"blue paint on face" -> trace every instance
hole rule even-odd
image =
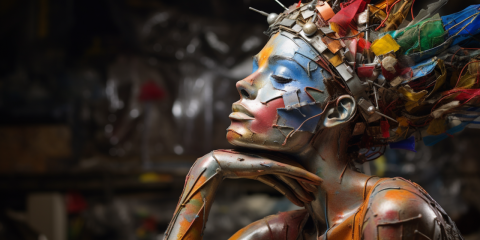
[[[295,51],[292,56],[276,55],[270,58],[268,67],[272,72],[271,81],[274,88],[285,91],[292,91],[300,88],[299,96],[300,102],[305,102],[309,103],[313,102],[305,92],[305,87],[311,87],[322,90],[325,88],[323,82],[324,75],[329,76],[327,72],[322,73],[323,69],[314,61],[317,57],[312,48],[306,43],[303,40],[295,39],[295,43],[300,46]],[[292,79],[288,83],[276,80],[275,76],[279,76],[285,79]],[[278,37],[283,39],[285,41],[293,41],[281,35]]]
[[[282,126],[290,127],[296,130],[309,132],[314,133],[316,129],[317,124],[320,119],[320,116],[312,117],[318,115],[324,110],[317,104],[311,105],[306,105],[296,109],[286,110],[288,109],[276,109],[279,116],[277,123],[277,125]]]
[[[306,87],[311,87],[324,91],[325,87],[323,81],[324,77],[329,77],[331,76],[314,61],[319,58],[317,53],[309,44],[298,38],[292,39],[280,34],[274,40],[273,44],[275,48],[269,58],[267,67],[260,70],[267,73],[273,87],[284,92],[289,92],[298,90],[298,99],[302,106],[295,109],[288,109],[281,108],[277,109],[278,118],[277,125],[314,133],[320,117],[312,117],[318,115],[323,111],[319,104],[314,104],[315,101],[309,97],[305,90]],[[254,61],[253,66],[254,73],[259,67],[257,61]],[[328,97],[325,90],[325,97]],[[290,105],[285,102],[285,106]]]

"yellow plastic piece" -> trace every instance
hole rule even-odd
[[[374,41],[371,46],[371,50],[378,56],[386,54],[392,51],[394,52],[400,50],[400,46],[388,33],[381,38]]]
[[[152,172],[148,172],[140,175],[139,178],[140,182],[144,183],[148,183],[167,182],[171,182],[173,181],[173,177],[171,175],[165,174],[160,174]]]
[[[395,134],[398,136],[403,136],[408,130],[409,126],[408,119],[405,117],[399,117],[397,119],[399,126],[397,129]]]
[[[476,80],[476,76],[471,75],[467,73],[459,79],[461,80],[458,83],[457,88],[465,89],[469,89],[473,87],[475,85],[477,78]]]
[[[337,33],[341,33],[342,30],[340,26],[334,22],[330,22],[330,27],[333,31]]]
[[[341,56],[338,54],[335,55],[335,56],[330,59],[329,60],[334,67],[336,67],[342,63],[343,62]]]
[[[459,80],[459,77],[460,71],[453,71],[453,72],[450,79],[450,88],[471,89],[476,83],[478,74],[480,74],[480,63],[475,62],[468,65],[468,69],[467,71],[463,71],[462,75]]]
[[[445,119],[441,118],[438,118],[431,121],[427,130],[426,133],[432,135],[438,135],[443,133],[446,131],[445,126]]]
[[[407,85],[409,87],[400,87],[398,91],[407,99],[407,101],[405,105],[406,110],[410,112],[413,108],[417,107],[420,103],[419,102],[424,99],[424,98],[428,93],[428,91],[424,90],[423,90],[419,92],[415,92]]]
[[[435,69],[435,74],[437,78],[434,88],[426,97],[427,98],[431,96],[439,90],[443,85],[446,81],[447,77],[447,71],[445,67],[444,62],[444,61],[440,59],[437,61],[437,65]]]
[[[375,174],[376,176],[381,177],[385,176],[385,174],[387,167],[387,159],[384,154],[382,156],[375,160],[373,163],[376,169],[376,173]]]

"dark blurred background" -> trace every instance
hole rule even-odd
[[[261,33],[267,28],[265,17],[248,10],[249,6],[268,12],[279,12],[283,9],[272,0],[185,0],[181,1],[145,0],[0,0],[0,240],[161,240],[182,190],[185,176],[194,160],[214,149],[231,148],[225,139],[231,104],[239,98],[234,83],[251,72],[251,59],[269,39]],[[467,239],[480,239],[480,160],[478,154],[479,130],[469,129],[433,147],[417,146],[418,153],[388,150],[384,157],[358,168],[378,176],[401,176],[420,183],[439,202],[456,222]],[[240,228],[267,215],[296,208],[267,185],[247,180],[226,180],[219,191],[207,225],[205,239],[214,240],[226,239]],[[440,15],[458,12],[478,0],[450,1]],[[433,1],[416,0],[414,13]],[[295,1],[281,0],[287,6]]]

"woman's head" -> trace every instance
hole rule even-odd
[[[472,6],[459,13],[440,18],[433,16],[413,20],[410,27],[394,31],[403,20],[411,2],[402,4],[394,20],[384,18],[391,9],[380,3],[371,5],[368,0],[351,0],[331,9],[329,3],[334,2],[314,0],[292,5],[276,18],[265,33],[270,36],[270,40],[261,52],[254,57],[253,73],[236,84],[242,99],[233,104],[232,123],[228,129],[227,138],[232,145],[286,152],[294,152],[302,150],[312,142],[328,141],[322,137],[343,127],[348,133],[344,136],[351,136],[349,144],[352,153],[361,153],[355,157],[360,161],[372,160],[380,155],[377,150],[386,146],[414,150],[415,139],[411,136],[417,132],[427,145],[432,145],[471,124],[480,113],[479,87],[480,63],[478,59],[480,52],[462,50],[457,44],[467,44],[471,35],[480,34],[480,16],[480,5]],[[361,31],[368,31],[378,38],[371,41]],[[344,128],[355,124],[355,129]],[[466,62],[465,68],[457,63]]]
[[[237,146],[289,152],[297,151],[307,146],[314,134],[320,129],[334,126],[349,120],[355,112],[355,101],[348,95],[341,96],[340,101],[326,105],[327,101],[332,99],[325,85],[332,80],[332,75],[318,64],[319,56],[316,50],[302,39],[287,32],[279,32],[273,36],[260,53],[254,56],[252,74],[246,78],[237,82],[236,86],[240,95],[240,100],[234,103],[230,117],[231,124],[227,131],[227,138],[230,143]]]

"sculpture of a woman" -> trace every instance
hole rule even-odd
[[[373,5],[366,5],[370,1],[352,0],[332,9],[327,2],[315,0],[309,3],[300,3],[293,5],[280,15],[272,14],[268,15],[270,40],[253,59],[253,74],[235,84],[241,99],[232,105],[231,124],[227,131],[228,142],[244,150],[215,150],[198,159],[190,170],[174,216],[165,235],[165,239],[201,239],[216,190],[224,178],[244,178],[255,179],[275,188],[303,210],[280,213],[255,222],[238,231],[231,239],[436,239],[462,239],[454,223],[437,203],[418,185],[402,178],[382,178],[365,175],[354,168],[353,161],[363,162],[377,157],[382,148],[388,145],[405,148],[423,133],[424,140],[433,143],[471,123],[472,119],[459,118],[456,113],[478,117],[477,106],[478,79],[480,69],[471,52],[460,55],[449,50],[461,40],[467,39],[462,31],[469,28],[469,34],[479,33],[478,15],[480,6],[472,6],[468,13],[440,18],[429,13],[402,30],[394,31],[409,12],[412,1],[386,1]],[[377,27],[376,40],[370,45],[367,34],[372,27]],[[425,32],[431,30],[436,24],[442,27],[440,32]],[[459,69],[469,66],[467,72],[458,72],[458,65],[465,61]],[[397,3],[401,6],[389,17],[389,13]],[[362,13],[367,13],[361,31]],[[431,37],[424,45],[421,39]],[[457,71],[453,78],[449,71]],[[406,40],[409,34],[415,37]]]

